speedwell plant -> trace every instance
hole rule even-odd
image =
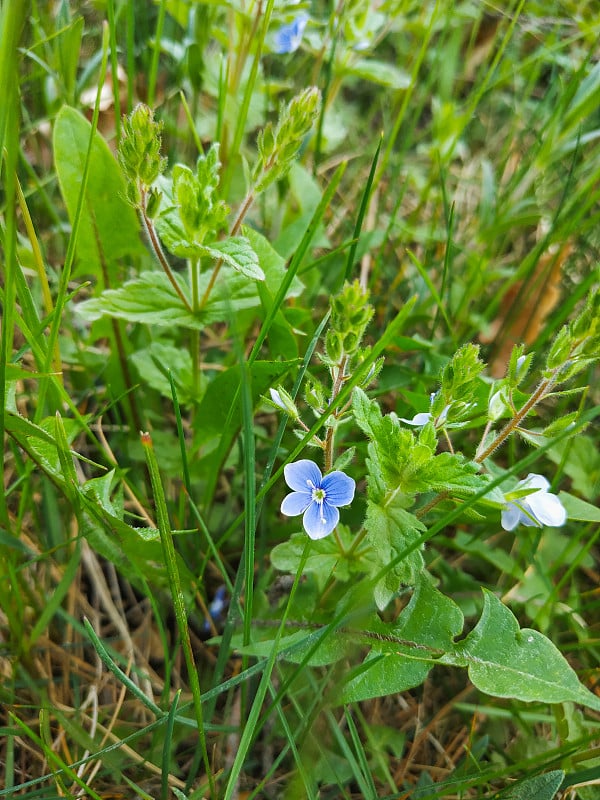
[[[367,294],[358,283],[347,285],[332,302],[331,319],[321,360],[329,370],[330,388],[311,377],[304,397],[326,432],[315,433],[306,425],[292,396],[280,385],[271,392],[272,404],[291,418],[299,435],[320,452],[325,476],[315,461],[302,459],[285,466],[285,480],[292,490],[280,506],[283,515],[303,515],[303,530],[274,548],[271,561],[278,569],[308,576],[294,603],[295,626],[312,630],[313,637],[291,638],[287,658],[321,664],[354,655],[332,693],[335,702],[351,702],[405,690],[422,683],[435,663],[467,668],[473,684],[490,695],[551,703],[574,701],[599,710],[600,700],[580,683],[576,674],[550,640],[536,630],[522,629],[508,607],[484,587],[483,610],[475,628],[463,639],[464,616],[456,602],[442,592],[428,566],[427,542],[451,522],[472,526],[474,537],[483,522],[512,531],[520,525],[540,528],[564,525],[574,497],[551,492],[547,476],[531,473],[524,478],[502,466],[502,446],[515,434],[545,449],[555,436],[567,438],[581,428],[576,414],[554,421],[540,431],[527,422],[538,404],[558,392],[566,381],[598,357],[600,341],[598,309],[600,293],[592,293],[581,315],[558,333],[534,390],[526,389],[532,356],[515,346],[504,379],[495,383],[486,380],[477,345],[463,345],[443,368],[428,410],[410,419],[387,413],[365,391],[383,365],[361,342],[372,313]],[[365,458],[359,445],[345,445],[358,428],[368,440]],[[577,504],[576,519],[586,519],[586,504]],[[455,439],[463,443],[465,452],[457,450]],[[336,460],[336,437],[342,444]],[[479,442],[472,434],[480,428]]]

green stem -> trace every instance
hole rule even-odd
[[[244,219],[255,198],[254,190],[250,190],[246,196],[238,212],[238,214],[233,224],[229,235],[234,236],[238,233]],[[216,263],[208,285],[200,302],[199,311],[204,307],[213,288],[223,263],[223,259],[219,258]]]
[[[332,389],[332,393],[330,405],[334,402],[342,387],[346,376],[346,371],[348,363],[348,356],[343,355],[337,367],[334,368],[336,371]],[[325,473],[329,472],[332,468],[334,457],[334,453],[335,425],[331,425],[327,430],[325,441],[325,456],[324,469]],[[334,418],[338,418],[339,412],[334,412]]]
[[[528,400],[498,434],[487,448],[473,459],[475,463],[483,463],[518,427],[521,422],[533,408],[536,405],[548,394],[556,382],[557,369],[552,377],[542,380],[535,391]],[[448,497],[450,493],[445,490],[436,495],[428,504],[421,508],[416,513],[417,518],[421,518],[434,507]]]
[[[473,460],[477,463],[483,463],[508,437],[519,425],[532,408],[539,403],[550,390],[556,381],[554,377],[542,380],[535,391],[529,399],[499,433],[489,446],[482,452],[477,455]]]
[[[194,394],[196,398],[199,396],[200,384],[200,330],[197,329],[191,332],[191,343],[192,375]],[[200,258],[195,258],[190,261],[189,266],[190,270],[192,290],[192,308],[195,313],[199,308],[199,292],[200,262]]]
[[[143,226],[152,247],[159,262],[175,291],[188,311],[192,311],[192,307],[179,286],[168,262],[157,235],[152,221],[147,215],[145,209],[145,195],[142,193],[142,202],[140,206],[140,214]]]
[[[211,797],[216,797],[215,787],[208,755],[203,716],[200,685],[190,640],[185,604],[177,562],[164,491],[160,476],[158,464],[151,437],[148,433],[141,433],[140,436],[145,455],[152,486],[153,495],[156,507],[157,520],[176,620],[191,688],[198,732],[203,761],[210,787]]]

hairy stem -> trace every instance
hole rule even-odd
[[[238,233],[244,219],[255,198],[254,190],[250,190],[246,196],[239,210],[230,232],[230,236],[234,236]],[[199,309],[202,309],[207,301],[210,294],[215,283],[223,263],[223,259],[219,258],[216,263],[208,285],[200,302]]]
[[[335,376],[332,389],[331,402],[333,402],[340,391],[346,376],[346,371],[348,363],[348,357],[343,355],[338,366],[334,368],[335,372]],[[327,430],[325,441],[325,462],[324,467],[326,473],[330,471],[332,467],[334,458],[334,435],[335,426],[331,425]],[[334,419],[336,420],[339,412],[333,412]]]
[[[543,398],[550,390],[554,384],[555,377],[543,379],[529,399],[497,435],[488,447],[482,452],[478,453],[474,459],[475,463],[483,463],[508,437],[518,426],[525,417]]]
[[[192,308],[187,298],[186,298],[177,282],[165,255],[155,230],[152,220],[147,216],[145,208],[145,196],[143,196],[140,208],[140,214],[143,226],[153,250],[159,262],[175,291],[188,311],[192,311]]]

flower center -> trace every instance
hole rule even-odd
[[[312,492],[312,499],[321,505],[326,498],[326,494],[324,490],[320,488],[313,487]]]
[[[323,504],[326,499],[326,492],[321,488],[316,486],[311,480],[307,480],[307,483],[311,490],[312,501],[317,503],[319,505],[320,513],[320,520],[322,524],[326,524],[326,520],[323,513]]]

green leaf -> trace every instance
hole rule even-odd
[[[247,226],[243,226],[242,230],[244,235],[248,240],[252,248],[257,255],[261,267],[265,275],[265,285],[273,297],[277,294],[286,272],[286,262],[265,237],[257,231]],[[298,296],[304,290],[304,285],[298,278],[294,277],[287,292],[287,297]]]
[[[192,368],[192,359],[188,350],[171,344],[158,341],[154,341],[146,348],[132,353],[130,357],[144,382],[168,398],[172,398],[171,387],[167,374],[167,370],[171,371],[177,390],[178,400],[182,403],[197,402],[201,398],[195,396],[193,383]],[[207,381],[202,374],[201,379],[201,392],[203,392]]]
[[[599,508],[568,493],[561,491],[558,496],[560,500],[567,512],[568,519],[573,520],[589,522],[600,522],[600,510]]]
[[[223,372],[219,373],[209,385],[198,409],[198,419],[203,421],[199,428],[203,439],[208,439],[211,435],[229,436],[230,432],[225,429],[225,424],[230,413],[231,405],[235,403],[233,418],[236,428],[241,424],[241,411],[239,401],[239,390],[241,375],[240,365],[236,365]],[[254,404],[259,402],[262,394],[267,393],[269,388],[277,384],[289,369],[298,364],[294,361],[283,362],[255,361],[250,368],[253,400]]]
[[[104,139],[96,133],[93,140],[88,180],[77,245],[78,269],[80,274],[91,274],[103,280],[103,265],[108,265],[109,277],[114,277],[116,263],[126,256],[137,255],[146,252],[140,237],[140,227],[135,211],[126,200],[126,188],[124,179],[117,163]],[[75,216],[91,131],[91,124],[76,110],[65,106],[59,112],[56,119],[53,142],[56,168],[59,182],[71,222]]]
[[[353,572],[358,572],[354,561],[352,565],[345,558],[335,537],[330,536],[311,542],[310,552],[304,564],[304,573],[311,573],[315,575],[317,583],[322,591],[328,581],[333,575],[338,581],[347,582],[351,576],[351,566],[354,567]],[[288,540],[275,546],[270,554],[271,562],[276,569],[293,574],[297,572],[302,561],[307,539],[307,534],[302,532],[293,534]],[[345,525],[339,524],[337,531],[338,537],[347,553],[350,549],[354,540],[354,536]]]
[[[441,388],[434,398],[431,409],[432,415],[436,417],[444,412],[445,407],[449,407],[448,416],[449,422],[454,422],[472,414],[471,405],[475,396],[478,384],[478,377],[485,366],[479,357],[479,346],[469,343],[459,348],[451,359],[444,367],[441,373]]]
[[[387,567],[409,548],[426,529],[423,523],[396,502],[391,502],[383,506],[369,500],[364,526],[367,531],[366,540],[370,546],[372,562],[372,575],[376,574]],[[375,600],[379,609],[384,609],[403,584],[415,584],[424,567],[422,546],[407,554],[398,564],[387,569],[384,576],[375,586]]]
[[[379,406],[377,402],[369,399],[367,395],[360,387],[356,387],[352,395],[352,401],[354,417],[358,425],[365,434],[372,440],[376,439],[381,431],[382,421],[383,417]]]
[[[480,466],[474,462],[468,460],[460,453],[443,452],[435,456],[417,473],[418,483],[418,491],[446,491],[454,496],[463,497],[476,493],[491,481],[488,475],[480,472]],[[495,496],[500,502],[504,501],[502,495],[496,492]]]
[[[462,613],[455,603],[436,589],[425,576],[419,583],[410,602],[394,625],[377,627],[374,633],[381,637],[368,640],[375,642],[369,654],[361,666],[352,671],[342,690],[340,702],[345,703],[359,701],[403,691],[419,685],[425,680],[439,653],[453,647],[453,638],[461,633],[464,621]]]
[[[210,246],[202,245],[200,249],[201,254],[210,256],[215,259],[221,259],[238,272],[251,279],[261,281],[265,280],[265,275],[259,264],[258,256],[251,246],[249,239],[243,236],[239,236],[212,243]]]
[[[484,589],[484,608],[480,619],[473,631],[449,653],[441,659],[442,663],[468,667],[469,675],[474,685],[482,691],[492,696],[512,698],[528,702],[562,703],[570,700],[600,711],[600,700],[580,683],[575,672],[552,642],[539,632],[531,629],[519,629],[518,622],[512,613],[494,594]]]
[[[204,308],[199,312],[195,313],[185,308],[166,275],[161,272],[144,272],[138,278],[127,282],[119,289],[103,291],[100,296],[77,304],[76,311],[89,320],[95,320],[105,315],[130,321],[166,327],[181,327],[201,330],[208,324],[218,321],[227,321],[238,311],[260,305],[256,287],[241,275],[224,268]],[[210,279],[209,273],[202,273],[199,282],[199,294],[204,293]],[[176,279],[184,294],[189,296],[190,292],[183,279],[176,274]]]
[[[120,487],[115,487],[115,473],[113,469],[101,477],[88,480],[83,487],[80,494],[83,506],[86,512],[83,522],[83,534],[90,544],[97,552],[116,566],[122,574],[138,586],[143,585],[147,582],[165,588],[169,586],[167,571],[164,562],[162,545],[155,531],[147,528],[137,529],[123,521],[123,501]],[[178,554],[177,559],[179,573],[186,593],[193,591],[195,578],[182,558]]]
[[[348,74],[353,75],[383,86],[394,89],[406,89],[410,87],[411,81],[410,75],[404,71],[388,63],[370,59],[356,62],[344,70]]]
[[[171,253],[179,258],[196,258],[201,255],[201,245],[190,240],[182,224],[177,207],[169,207],[162,212],[154,221],[155,226],[160,238],[165,246]]]
[[[527,778],[521,780],[502,795],[503,800],[553,800],[565,777],[565,772],[562,770],[553,770],[547,773]]]

